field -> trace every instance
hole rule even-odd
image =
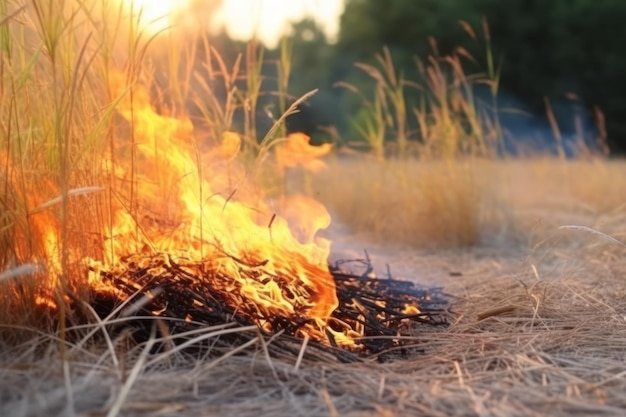
[[[397,77],[387,49],[378,56],[378,66],[359,65],[377,86],[359,121],[367,153],[347,147],[352,138],[312,147],[304,134],[287,135],[284,122],[310,94],[288,106],[289,44],[284,40],[277,60],[276,91],[264,92],[263,49],[251,41],[233,62],[226,62],[206,36],[144,33],[139,18],[115,3],[86,1],[15,1],[0,4],[0,353],[0,416],[216,416],[221,415],[324,416],[623,415],[626,409],[626,285],[626,163],[594,147],[582,149],[577,158],[566,158],[557,125],[552,125],[559,153],[515,158],[498,154],[501,132],[496,109],[480,108],[472,82],[488,85],[495,99],[499,77],[492,65],[485,75],[465,76],[460,55],[428,57],[424,66],[423,108],[407,109],[403,80]],[[328,346],[327,325],[336,293],[328,292],[328,262],[369,258],[378,277],[391,276],[429,288],[441,288],[449,296],[445,327],[419,325],[403,338],[411,347],[362,357],[360,362],[344,363],[307,343],[310,338]],[[122,263],[137,254],[165,254],[175,260],[189,259],[238,283],[234,288],[223,284],[237,312],[249,305],[298,322],[296,353],[274,349],[280,339],[262,316],[243,327],[229,323],[202,326],[189,333],[170,333],[163,321],[148,317],[153,330],[142,340],[133,339],[134,314],[159,296],[158,292],[127,299],[97,272],[105,270],[119,278]],[[260,96],[277,97],[270,132],[259,131]],[[421,132],[420,141],[409,138],[408,115],[414,115]],[[245,334],[244,342],[221,346],[217,340],[228,334]],[[355,330],[339,341],[348,349],[361,336]],[[109,307],[97,303],[103,293],[115,298]],[[395,128],[396,139],[387,144],[389,124]],[[149,269],[157,275],[168,263]]]
[[[626,167],[622,161],[562,161],[546,159],[539,160],[473,163],[472,201],[465,201],[461,207],[478,206],[475,245],[445,245],[446,231],[435,246],[427,244],[438,237],[429,235],[420,243],[407,244],[407,229],[428,230],[417,218],[403,217],[403,227],[383,224],[385,213],[391,209],[397,214],[418,212],[419,204],[400,184],[408,179],[384,164],[379,169],[390,172],[383,187],[375,187],[381,176],[367,163],[352,161],[332,163],[326,171],[313,179],[314,187],[324,190],[323,201],[340,214],[343,205],[350,216],[336,222],[326,234],[334,240],[333,257],[337,259],[361,258],[366,249],[380,274],[385,274],[387,263],[395,277],[415,281],[428,287],[442,286],[451,296],[448,328],[423,328],[416,331],[415,341],[423,352],[383,364],[372,358],[357,364],[340,364],[333,361],[305,360],[296,367],[296,358],[267,358],[261,346],[246,349],[240,354],[216,358],[173,353],[165,360],[152,364],[144,346],[129,346],[122,336],[110,346],[84,348],[67,342],[65,349],[72,353],[60,362],[61,343],[54,334],[35,333],[24,343],[12,345],[5,340],[2,352],[2,415],[113,415],[116,409],[123,415],[401,415],[621,415],[626,407],[623,353],[626,348],[625,327],[624,247],[584,227],[624,240],[624,208],[616,204],[625,184],[609,183],[605,174],[620,182]],[[436,223],[457,215],[457,207],[440,207],[428,217]],[[428,174],[437,168],[407,162],[399,172]],[[580,179],[563,188],[563,174],[568,172]],[[372,224],[358,224],[368,215],[374,219]],[[581,228],[559,229],[562,225],[577,225]],[[442,181],[438,174],[425,181]],[[344,180],[329,182],[327,175]],[[397,196],[389,208],[389,196]]]

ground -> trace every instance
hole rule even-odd
[[[447,328],[418,328],[414,338],[421,351],[409,357],[382,363],[374,358],[354,365],[307,356],[299,364],[296,357],[269,357],[258,343],[239,352],[236,348],[211,358],[205,352],[171,354],[160,358],[148,353],[143,346],[130,346],[122,336],[112,341],[114,348],[69,345],[63,353],[69,360],[61,363],[57,344],[44,343],[55,336],[34,333],[30,343],[0,352],[0,415],[15,416],[63,415],[100,416],[216,416],[220,415],[325,416],[375,416],[416,415],[438,416],[623,415],[626,411],[626,367],[623,356],[626,351],[626,249],[606,236],[621,239],[624,233],[623,208],[616,201],[603,206],[598,196],[609,193],[607,178],[590,179],[599,167],[573,167],[583,185],[568,190],[593,189],[582,194],[561,195],[556,171],[546,174],[538,165],[517,163],[499,171],[498,178],[508,178],[501,188],[506,190],[507,217],[484,209],[478,223],[479,235],[474,245],[413,245],[382,238],[366,228],[358,230],[345,218],[338,218],[326,235],[334,241],[332,259],[363,257],[366,249],[380,276],[390,269],[395,278],[408,279],[428,287],[442,287],[450,296]],[[502,190],[493,185],[494,175],[475,176],[491,180],[481,190],[482,201],[504,200]],[[606,197],[617,201],[624,198],[611,194]],[[514,219],[504,224],[503,217]]]

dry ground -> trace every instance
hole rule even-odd
[[[61,351],[54,335],[32,333],[32,340],[18,345],[5,339],[0,354],[0,416],[80,415],[87,416],[213,416],[232,415],[311,416],[422,415],[433,416],[625,415],[626,403],[626,248],[588,230],[559,229],[559,225],[572,224],[590,227],[624,241],[625,232],[626,166],[621,162],[579,162],[563,165],[548,161],[484,163],[472,171],[471,192],[463,191],[452,199],[474,209],[474,224],[456,225],[476,231],[474,247],[458,246],[458,241],[441,238],[435,246],[421,240],[409,243],[384,227],[375,230],[357,222],[365,214],[375,220],[387,211],[384,193],[396,196],[393,209],[404,215],[417,205],[390,181],[369,194],[356,186],[357,182],[376,181],[389,167],[331,166],[332,183],[322,178],[327,194],[317,191],[339,220],[328,233],[335,240],[334,258],[361,257],[366,249],[381,274],[389,263],[393,275],[431,286],[443,286],[451,298],[448,329],[423,328],[416,332],[416,342],[423,352],[408,359],[380,363],[374,359],[357,364],[344,364],[307,357],[298,365],[295,357],[268,358],[259,344],[246,348],[243,355],[226,352],[219,358],[179,353],[162,358],[147,354],[144,346],[129,346],[123,337],[111,341],[115,348],[68,345]],[[396,180],[407,190],[413,189],[405,174],[424,167],[404,166]],[[429,214],[449,219],[459,210],[442,205]],[[340,208],[354,200],[354,193],[362,197],[360,213],[352,206],[342,214]],[[398,230],[420,228],[407,216]],[[350,181],[345,172],[358,173]],[[70,359],[64,362],[58,360],[62,353]],[[210,338],[212,328],[203,333]]]

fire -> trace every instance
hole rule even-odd
[[[132,179],[130,171],[107,161],[105,167],[122,183],[134,182],[132,199],[137,202],[137,210],[128,210],[129,204],[121,204],[112,215],[113,226],[105,231],[107,238],[103,263],[91,261],[90,282],[92,286],[101,286],[99,274],[100,268],[121,269],[139,266],[166,272],[174,266],[203,275],[211,271],[213,282],[205,285],[216,285],[233,294],[225,303],[244,304],[235,308],[250,308],[250,303],[279,317],[300,319],[305,322],[298,332],[327,343],[327,332],[335,334],[334,340],[341,345],[352,345],[351,339],[329,329],[328,321],[338,304],[334,280],[327,265],[331,242],[317,237],[317,232],[330,224],[330,216],[321,204],[309,198],[294,196],[284,199],[283,216],[278,216],[254,193],[246,193],[245,177],[237,175],[236,158],[242,142],[234,132],[225,132],[219,146],[207,149],[195,142],[193,125],[187,117],[174,118],[158,114],[150,102],[148,90],[139,84],[134,85],[133,95],[126,94],[126,81],[120,74],[112,82],[113,95],[121,98],[116,110],[132,127],[134,145],[137,151]],[[289,149],[296,149],[295,158],[303,164],[317,166],[315,159],[330,151],[329,147],[318,149],[308,146],[308,138],[298,135],[287,138],[285,146],[279,148],[278,157],[285,159]],[[256,324],[269,331],[275,330],[267,319],[259,318]],[[141,256],[146,253],[161,254],[157,263]],[[307,155],[307,146],[318,153]]]
[[[316,147],[309,145],[309,137],[301,133],[292,133],[283,144],[277,147],[276,153],[276,157],[278,165],[283,168],[292,168],[296,166],[301,166],[313,172],[317,172],[325,168],[325,163],[318,158],[325,155],[331,150],[331,144],[326,144]]]

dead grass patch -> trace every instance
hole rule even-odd
[[[356,231],[366,231],[377,240],[419,246],[463,246],[475,244],[479,236],[479,229],[481,185],[475,180],[473,162],[441,162],[437,161],[417,162],[413,160],[389,160],[376,162],[368,161],[341,161],[333,163],[328,170],[315,178],[314,187],[315,196],[323,202],[338,221],[345,223]]]
[[[356,364],[345,364],[305,357],[297,368],[295,357],[268,358],[259,343],[239,351],[236,347],[210,358],[205,349],[195,353],[175,352],[161,356],[146,353],[149,344],[129,345],[123,335],[114,339],[109,350],[101,344],[66,344],[67,359],[60,358],[59,341],[54,334],[34,334],[28,344],[2,347],[0,376],[2,381],[0,411],[4,415],[20,416],[51,415],[245,415],[343,415],[356,416],[409,414],[442,416],[481,415],[621,415],[626,407],[623,392],[626,387],[623,353],[626,349],[626,293],[621,282],[626,266],[615,257],[608,269],[594,262],[596,253],[565,246],[560,249],[582,259],[580,265],[570,269],[570,261],[554,250],[545,258],[545,264],[533,269],[531,263],[473,258],[463,277],[435,276],[456,297],[451,306],[451,326],[446,329],[419,329],[414,339],[420,353],[409,359],[380,364],[375,358]],[[507,311],[479,319],[480,314],[509,306]],[[209,337],[213,329],[203,329],[196,337]],[[610,245],[603,249],[618,255],[621,251]],[[447,263],[458,263],[459,257],[451,256]],[[117,406],[120,414],[110,413]]]
[[[538,242],[539,237],[563,224],[581,224],[589,227],[600,226],[609,219],[620,217],[626,207],[626,163],[620,160],[578,160],[566,161],[553,158],[537,158],[529,160],[498,160],[470,159],[463,161],[425,160],[397,160],[377,161],[353,159],[334,161],[325,172],[314,177],[313,188],[315,194],[329,209],[335,220],[348,226],[354,233],[361,233],[376,241],[416,247],[460,247],[482,243],[505,244],[512,241],[531,247]]]

